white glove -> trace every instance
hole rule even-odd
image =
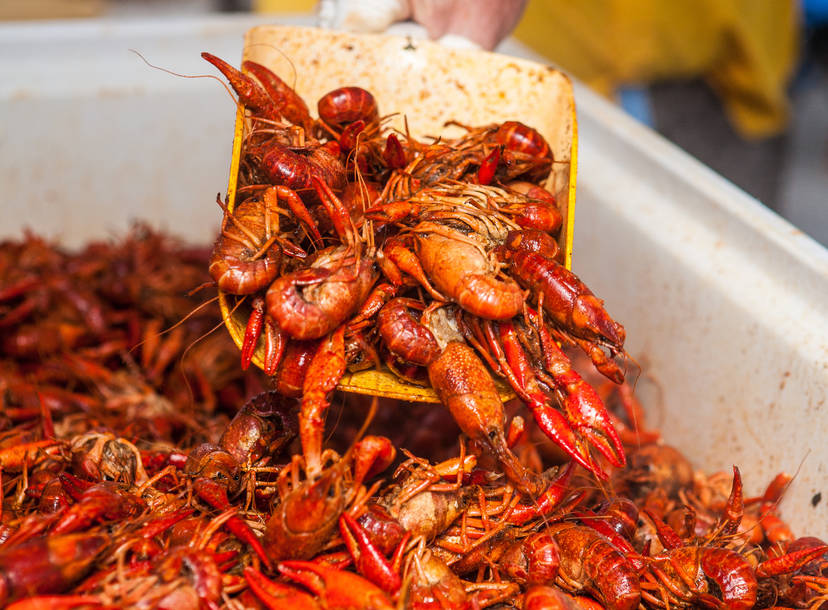
[[[392,23],[407,20],[411,15],[411,9],[409,0],[320,0],[317,10],[319,21],[321,27],[360,32],[385,32]]]
[[[364,32],[382,32],[399,33],[398,22],[410,20],[424,27],[424,31],[419,28],[412,32],[409,26],[403,34],[417,37],[424,33],[429,37],[449,46],[457,47],[493,49],[502,40],[510,34],[520,18],[527,0],[320,0],[318,8],[320,26]]]

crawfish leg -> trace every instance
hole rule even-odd
[[[260,297],[255,297],[252,303],[252,311],[248,320],[244,336],[243,344],[241,350],[241,366],[242,370],[247,370],[250,364],[261,333],[265,315],[265,304],[264,299]]]
[[[335,388],[345,371],[346,362],[344,348],[344,325],[331,334],[319,347],[310,364],[305,378],[299,418],[300,437],[309,478],[315,478],[321,471],[321,450],[324,427],[324,417],[329,405],[328,396]]]
[[[495,351],[502,368],[514,389],[530,408],[537,423],[548,437],[561,447],[570,457],[601,479],[606,479],[608,474],[591,458],[587,445],[572,427],[571,423],[552,407],[546,395],[542,392],[522,347],[520,346],[512,322],[504,322],[499,325],[500,339],[503,343],[502,348],[491,330],[489,343]]]
[[[327,183],[317,176],[312,176],[311,179],[318,197],[323,204],[330,217],[334,227],[341,241],[345,244],[352,248],[356,246],[356,229],[348,211]]]
[[[265,197],[274,197],[285,201],[293,214],[308,230],[312,240],[317,247],[321,247],[322,241],[322,237],[316,223],[304,203],[294,190],[285,185],[280,185],[269,188],[265,193]]]
[[[194,489],[199,497],[212,506],[220,510],[227,510],[231,508],[226,489],[211,479],[204,477],[197,477],[193,483]],[[256,553],[265,565],[270,569],[271,565],[270,560],[258,538],[243,519],[236,515],[232,515],[225,523],[226,528],[239,539],[249,545]]]
[[[551,338],[538,316],[537,329],[540,335],[543,350],[545,367],[551,375],[558,389],[563,395],[562,403],[569,423],[575,430],[587,438],[614,466],[621,467],[627,463],[621,442],[602,401],[596,391],[572,368],[570,360]]]
[[[273,319],[267,314],[264,321],[265,325],[265,342],[264,371],[266,375],[272,376],[276,374],[280,363],[284,354],[287,342],[287,338]]]
[[[245,579],[257,598],[269,609],[273,609],[289,607],[295,610],[316,610],[321,607],[311,596],[290,585],[282,583],[271,581],[260,572],[248,566],[244,571]]]

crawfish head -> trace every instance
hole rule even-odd
[[[257,461],[269,453],[274,454],[294,437],[297,431],[296,412],[298,405],[295,400],[281,396],[276,391],[268,391],[253,397],[234,417],[220,439],[219,445],[231,455],[240,464]]]
[[[323,471],[317,478],[304,481],[284,496],[276,507],[267,523],[263,542],[268,554],[274,559],[308,559],[314,556],[326,543],[337,526],[339,518],[346,504],[345,491],[341,461]]]
[[[186,474],[195,477],[204,477],[215,481],[226,487],[231,494],[238,488],[240,482],[239,465],[235,457],[221,447],[210,443],[204,443],[191,450],[184,468]]]
[[[675,498],[680,490],[688,487],[693,481],[693,467],[684,455],[672,446],[666,445],[647,445],[637,449],[629,458],[630,468],[626,471],[619,471],[619,478],[631,485],[636,492],[645,494],[655,489],[662,489],[670,498]]]
[[[128,484],[143,484],[147,479],[147,475],[142,465],[139,452],[135,445],[123,438],[117,438],[112,433],[90,432],[73,439],[71,447],[72,454],[73,468],[76,472],[98,481],[105,480],[123,481]]]
[[[672,550],[665,560],[658,558],[652,570],[657,578],[664,586],[669,598],[677,605],[698,603],[711,607],[726,607],[732,610],[746,610],[754,607],[757,597],[757,582],[755,573],[747,561],[737,552],[723,548],[688,546]]]

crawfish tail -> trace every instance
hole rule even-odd
[[[522,491],[535,496],[542,490],[542,484],[537,475],[525,468],[507,446],[505,435],[505,411],[493,381],[484,365],[471,348],[464,344],[453,341],[448,344],[440,356],[428,366],[429,379],[441,402],[448,407],[459,427],[465,434],[483,444],[502,465],[508,478]]]
[[[320,118],[330,125],[340,125],[361,120],[368,124],[375,123],[378,119],[378,108],[374,96],[368,91],[359,87],[347,86],[330,91],[319,99],[317,107]]]
[[[593,593],[602,601],[609,610],[633,610],[638,607],[641,596],[639,576],[627,560],[602,536],[588,527],[562,524],[552,526],[546,530],[551,532],[559,548],[560,566],[559,570],[565,582],[578,584],[581,590]]]
[[[426,366],[435,360],[440,354],[440,349],[434,336],[428,328],[418,322],[409,311],[406,298],[393,298],[379,312],[377,318],[377,326],[385,344],[391,352],[401,360],[422,366]]]
[[[226,224],[215,244],[210,258],[209,273],[216,282],[220,290],[237,295],[245,295],[254,293],[267,287],[277,276],[281,259],[281,248],[275,244],[271,245],[261,256],[257,256],[259,248],[264,244],[253,243],[246,233],[264,235],[270,231],[266,221],[267,213],[264,201],[250,200],[242,203],[235,209],[232,222]]]
[[[275,319],[282,330],[295,339],[318,339],[328,334],[343,323],[358,310],[367,297],[377,277],[373,267],[373,261],[367,258],[362,258],[355,273],[353,265],[341,267],[318,284],[306,287],[301,294],[297,283],[299,279],[307,270],[302,270],[282,276],[272,283],[266,295],[268,313]],[[324,269],[318,269],[322,273],[326,273]]]
[[[719,586],[722,600],[730,610],[747,610],[754,607],[757,597],[758,586],[755,574],[749,563],[739,554],[728,549],[720,548],[705,548],[701,550],[700,566],[705,575]]]

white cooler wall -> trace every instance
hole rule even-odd
[[[799,531],[824,537],[828,534],[828,452],[824,438],[828,428],[828,254],[825,249],[751,197],[590,92],[576,89],[580,140],[573,269],[606,300],[609,311],[626,326],[629,349],[655,384],[640,384],[665,439],[690,455],[695,465],[709,471],[740,467],[749,494],[758,494],[780,470],[798,474],[782,504],[783,513]]]

